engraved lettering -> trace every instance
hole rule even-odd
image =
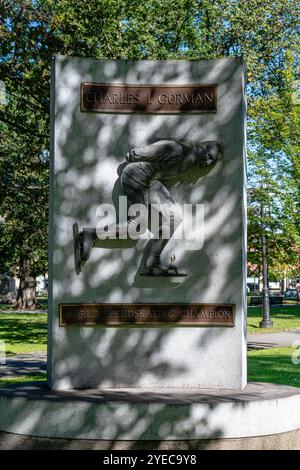
[[[163,94],[161,95],[159,95],[158,100],[159,104],[163,105],[167,103],[167,95]]]
[[[159,304],[140,304],[142,305],[126,304],[78,304],[74,305],[62,304],[60,307],[61,311],[60,316],[60,325],[63,326],[75,324],[84,325],[116,325],[120,323],[125,324],[145,324],[166,323],[182,325],[200,325],[234,326],[234,305],[189,304],[185,305]]]
[[[92,91],[89,91],[86,96],[87,101],[90,103],[94,102],[93,101],[93,95],[94,95]]]
[[[206,92],[204,95],[207,100],[208,101],[212,103],[213,101],[213,99],[212,94],[210,97]]]
[[[174,94],[170,94],[168,98],[168,102],[171,104],[174,104],[176,101],[176,96]]]
[[[137,85],[101,84],[93,83],[81,83],[81,111],[86,112],[104,112],[129,113],[133,112],[168,113],[181,113],[216,112],[216,85],[145,85],[141,86]]]
[[[117,93],[113,93],[113,103],[115,104],[119,104],[119,97]]]

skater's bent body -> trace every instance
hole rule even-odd
[[[166,275],[172,271],[178,272],[174,265],[166,266],[161,264],[160,256],[169,239],[164,239],[160,235],[165,224],[171,227],[170,234],[170,239],[181,220],[174,216],[176,212],[175,203],[169,192],[169,188],[182,181],[184,175],[187,171],[199,168],[213,166],[221,157],[221,148],[219,143],[215,141],[209,141],[200,143],[184,141],[168,140],[161,140],[152,144],[134,148],[127,153],[126,158],[127,162],[120,176],[120,182],[123,193],[127,196],[128,207],[134,204],[154,205],[160,208],[161,222],[158,233],[150,242],[145,259],[145,268],[148,275]],[[84,229],[79,233],[81,266],[87,261],[92,247],[97,238],[96,230]],[[134,217],[128,217],[128,224],[135,224]]]

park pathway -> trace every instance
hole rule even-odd
[[[288,347],[296,346],[300,346],[300,331],[283,331],[281,332],[259,333],[251,333],[247,335],[248,350],[259,349],[281,348]],[[295,341],[298,341],[298,344],[295,344]]]
[[[25,354],[12,356],[8,356],[3,364],[0,363],[0,378],[8,378],[27,375],[39,375],[46,372],[47,366],[47,355],[39,353],[34,353],[30,354]]]

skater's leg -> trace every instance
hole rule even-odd
[[[74,224],[73,229],[74,238],[75,260],[76,271],[78,274],[81,270],[81,267],[86,263],[89,258],[92,249],[95,242],[101,236],[98,236],[96,228],[83,228],[78,234],[78,225]],[[141,204],[145,203],[144,197],[144,193],[147,192],[147,188],[137,180],[135,181],[124,172],[121,177],[121,186],[126,197],[127,195],[127,204],[128,208],[134,204]],[[130,216],[132,217],[127,217],[127,220],[116,222],[105,227],[104,233],[106,238],[123,238],[125,233],[125,238],[128,238],[128,229],[131,225],[133,230],[135,224],[138,229],[139,222],[137,217]],[[131,164],[132,167],[135,164]]]
[[[83,265],[85,264],[89,257],[92,247],[94,243],[97,238],[96,229],[92,228],[83,228],[83,230],[79,232],[78,225],[79,224],[75,223],[73,225],[74,253],[75,261],[75,269],[77,274],[79,274]]]
[[[86,263],[90,255],[90,253],[95,241],[98,239],[96,228],[83,228],[81,232],[80,231],[79,236],[81,251],[82,264]]]
[[[142,185],[123,174],[121,178],[121,184],[123,192],[123,196],[127,197],[127,210],[128,212],[129,208],[135,204],[145,204],[145,193],[147,192],[147,188]],[[130,227],[133,232],[136,230],[139,232],[139,217],[135,216],[129,216],[127,212],[127,216],[126,220],[121,220],[106,227],[105,233],[107,233],[107,237],[112,236],[116,236],[116,238],[123,238],[124,236],[130,238],[129,233]],[[142,231],[139,236],[143,234]]]
[[[161,261],[161,254],[176,230],[182,221],[181,214],[179,214],[176,206],[167,188],[159,182],[154,182],[150,188],[149,199],[150,204],[155,204],[155,206],[159,212],[159,222],[157,227],[153,234],[154,238],[150,241],[145,250],[144,262],[147,272],[155,274],[164,273],[171,271],[177,272],[177,268],[173,265],[163,265]]]

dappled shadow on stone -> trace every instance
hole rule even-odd
[[[50,390],[43,384],[33,383],[25,386],[16,385],[0,389],[1,429],[7,432],[0,435],[0,447],[5,448],[14,445],[14,448],[64,448],[143,449],[180,449],[205,448],[213,445],[212,441],[226,437],[226,432],[235,435],[236,430],[231,428],[227,421],[221,425],[223,413],[228,417],[228,412],[236,422],[249,419],[250,413],[252,426],[256,421],[262,425],[260,415],[254,416],[249,407],[254,406],[253,411],[260,402],[260,413],[264,413],[263,408],[273,409],[274,403],[284,403],[286,399],[299,400],[300,390],[294,387],[284,387],[274,384],[250,383],[243,391],[215,390],[137,390],[131,389],[117,390],[113,389],[79,390],[55,392]],[[242,427],[241,435],[245,436],[245,431]],[[246,417],[242,418],[245,411]],[[19,434],[14,436],[9,433]]]
[[[230,97],[232,81],[240,84],[240,74],[234,60],[227,59],[223,62],[204,63],[205,80],[220,80],[219,98],[224,104],[222,114],[168,115],[131,115],[80,113],[78,90],[82,81],[95,82],[99,74],[99,61],[80,61],[80,66],[75,65],[78,59],[61,58],[61,73],[65,78],[64,86],[59,87],[56,111],[56,162],[55,209],[56,219],[54,261],[54,301],[50,307],[54,344],[50,348],[50,375],[55,374],[54,387],[77,388],[91,386],[110,387],[183,385],[192,380],[199,388],[205,384],[205,364],[214,358],[215,364],[231,363],[233,372],[240,365],[241,355],[234,352],[232,336],[240,337],[244,326],[242,315],[242,293],[241,279],[243,273],[241,215],[242,187],[234,182],[243,178],[241,162],[243,150],[243,140],[234,140],[227,129],[235,123],[241,124],[243,118],[241,100]],[[194,141],[218,140],[224,148],[224,158],[207,174],[172,189],[174,200],[179,203],[205,204],[205,250],[188,251],[182,242],[171,240],[164,252],[165,263],[174,253],[181,270],[189,275],[170,288],[170,280],[162,280],[150,287],[146,280],[136,277],[147,241],[143,240],[125,249],[100,242],[98,248],[93,248],[91,256],[78,277],[75,272],[72,233],[72,226],[76,221],[80,228],[97,226],[96,209],[101,202],[114,203],[118,193],[118,169],[124,162],[124,157],[128,149],[167,138],[186,139]],[[200,297],[203,303],[237,303],[236,329],[230,331],[222,328],[127,328],[58,328],[58,303],[149,303],[153,302],[188,303],[197,302]],[[177,62],[170,62],[166,68],[159,62],[147,62],[147,68],[144,63],[127,61],[117,62],[102,61],[100,70],[105,80],[126,83],[139,82],[142,73],[143,79],[157,85],[163,81],[196,83],[202,75],[199,64],[191,62],[180,63],[180,76]],[[191,370],[203,370],[203,376],[197,380]]]

